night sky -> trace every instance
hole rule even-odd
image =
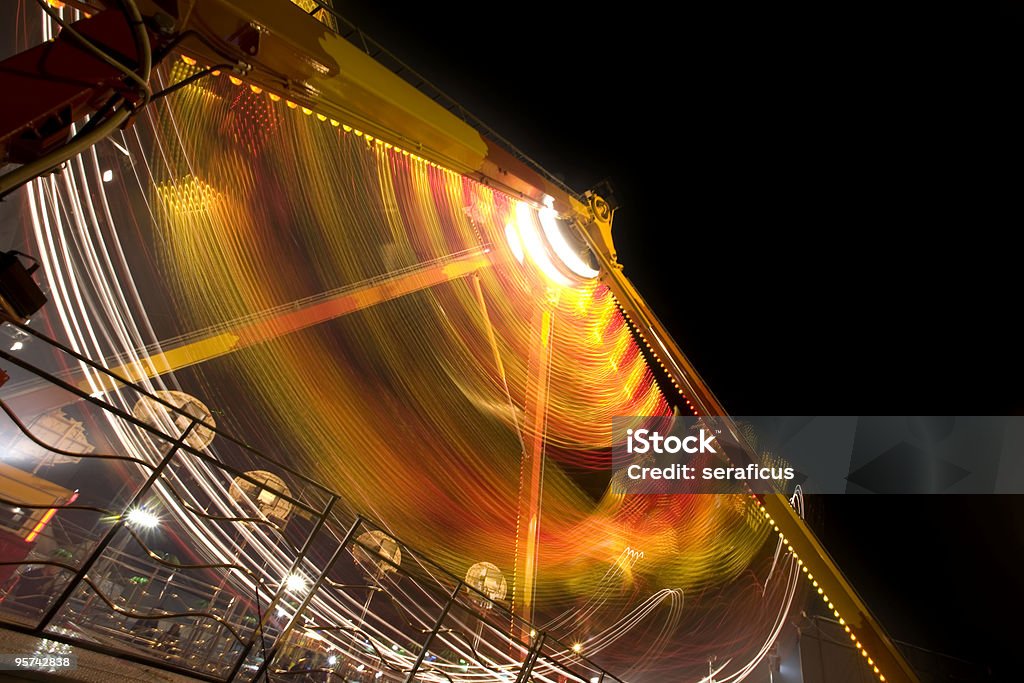
[[[1022,72],[1024,68],[1023,3],[727,3],[712,9],[673,4],[671,14],[625,2],[610,13],[545,4],[496,6],[449,2],[394,8],[345,2],[345,15],[577,190],[610,178],[621,206],[615,220],[618,254],[628,273],[730,412],[741,415],[954,415],[1023,413],[1021,343],[1008,328],[1020,318],[1020,256],[1007,242],[1021,228]],[[997,680],[1018,680],[1009,673],[1024,602],[1024,500],[1020,497],[832,496],[811,501],[812,525],[881,621],[900,640],[994,666]]]

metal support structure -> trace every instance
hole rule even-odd
[[[110,372],[131,382],[152,378],[223,356],[245,348],[269,342],[286,335],[426,289],[459,279],[492,265],[493,255],[484,249],[475,249],[468,252],[373,279],[360,285],[318,295],[305,300],[297,301],[218,326],[215,330],[196,332],[177,345],[127,364],[111,366]],[[20,413],[27,415],[39,414],[73,402],[71,395],[47,384],[9,395],[7,402]],[[108,377],[92,376],[100,392],[117,391],[122,385]],[[96,387],[85,380],[80,371],[66,380],[89,393],[97,391]]]
[[[602,281],[609,287],[624,312],[649,345],[652,351],[664,364],[664,371],[701,415],[715,416],[739,444],[746,443],[725,409],[702,379],[663,325],[622,271],[611,238],[612,213],[600,197],[591,195],[590,207],[576,206],[577,213],[586,213],[589,220],[583,232],[600,265]],[[835,607],[889,683],[917,683],[918,679],[906,660],[820,543],[806,523],[796,512],[784,494],[769,494],[758,497],[784,537]],[[668,400],[682,403],[679,398],[670,396]]]
[[[267,620],[286,590],[286,582],[287,576],[293,574],[302,564],[314,540],[324,527],[328,517],[339,499],[337,495],[332,495],[296,557],[287,575],[281,579],[281,583],[253,630],[252,637],[243,649],[227,677],[230,681],[236,676],[255,645],[258,638],[263,638],[263,629]]]
[[[293,629],[305,610],[333,567],[338,558],[346,549],[349,542],[363,522],[363,518],[357,515],[354,523],[348,530],[340,544],[329,559],[327,563],[316,579],[308,589],[305,596],[284,628],[277,637],[269,652],[252,677],[254,681],[259,679],[269,668],[281,647]]]
[[[125,512],[121,514],[117,522],[108,529],[99,543],[72,579],[44,615],[38,624],[37,629],[45,629],[80,584],[82,580],[96,563],[115,536],[124,527],[126,520]],[[198,420],[192,420],[151,473],[140,489],[132,498],[124,510],[129,511],[134,508],[160,477],[178,451],[184,444],[193,428],[198,424]]]
[[[424,642],[418,655],[404,683],[412,683],[417,672],[422,663],[433,640],[440,630],[446,617],[455,601],[464,584],[460,579],[457,583],[442,611]]]
[[[126,642],[89,640],[90,622],[86,620],[78,623],[84,637],[78,638],[62,629],[46,630],[46,625],[58,617],[62,607],[66,608],[75,602],[74,588],[81,585],[89,572],[94,570],[100,557],[112,557],[112,545],[122,524],[104,531],[104,539],[92,545],[93,549],[73,581],[60,595],[42,624],[28,626],[1,618],[4,628],[37,637],[47,638],[87,650],[113,655],[125,660],[162,669],[200,680],[215,682],[237,678],[259,640],[260,624],[267,623],[259,617],[249,643],[235,634],[244,651],[236,661],[213,662],[213,644],[198,654],[199,660],[168,656],[165,650],[140,650],[135,647],[135,633],[127,633],[131,638]],[[182,449],[192,457],[232,475],[245,477],[245,473],[211,455],[189,447],[186,442],[195,427],[205,425],[198,419],[148,393],[145,389],[129,382],[124,382],[124,387],[163,404],[170,412],[189,418],[185,431],[176,436],[169,435],[120,408],[90,396],[77,387],[64,381],[16,356],[0,350],[0,357],[76,396],[87,404],[140,430],[165,444],[161,461],[155,465],[126,455],[108,454],[85,454],[83,458],[130,461],[149,470],[137,493],[133,494],[125,510],[129,510],[140,503],[172,463],[179,462]],[[308,534],[292,569],[309,564],[303,558],[315,553],[315,548],[322,548],[332,555],[325,570],[315,568],[310,571],[313,584],[300,602],[296,616],[308,611],[318,597],[329,600],[333,594],[325,592],[324,583],[330,581],[328,573],[342,552],[359,543],[354,537],[360,525],[381,530],[380,526],[360,516],[344,535],[333,528],[336,521],[331,515],[332,507],[339,498],[329,490],[293,471],[289,467],[245,446],[239,440],[220,430],[215,430],[221,437],[244,448],[259,461],[285,472],[290,472],[331,499],[314,510],[293,497],[285,497],[295,505],[312,513],[316,527]],[[431,580],[444,575],[455,587],[423,652],[444,632],[443,620],[450,612],[460,591],[467,590],[476,594],[478,599],[489,603],[491,609],[509,618],[514,623],[518,621],[508,609],[471,587],[420,552],[399,541],[405,550],[418,558],[419,562],[430,567]],[[265,675],[286,649],[288,634],[301,627],[295,616],[291,619],[284,633],[276,635],[268,654],[264,655],[265,665],[253,667]],[[33,330],[27,331],[35,337],[107,376],[108,370],[55,341]],[[523,637],[509,640],[509,645],[518,652],[533,652],[531,668],[535,665],[540,646],[534,639],[532,648],[526,644],[532,641]],[[568,672],[582,659],[577,656],[565,661],[556,653],[546,659],[555,670]],[[422,579],[393,564],[395,571],[433,593],[437,584],[421,585]],[[210,674],[202,668],[213,663],[228,676]],[[282,594],[280,588],[268,608],[270,613]],[[537,634],[529,623],[514,635],[528,632]],[[86,507],[104,514],[115,514],[110,510]],[[604,671],[592,662],[586,663],[596,672]],[[108,614],[126,614],[112,607]],[[254,521],[243,518],[230,518],[235,522]],[[165,615],[176,620],[188,615]],[[331,583],[334,588],[353,588]],[[339,545],[332,544],[337,538],[343,538]],[[257,606],[263,607],[257,594]],[[607,675],[606,680],[614,680],[613,676]],[[422,657],[416,671],[423,665]],[[431,599],[430,605],[440,604]],[[277,495],[286,496],[278,490]]]
[[[529,360],[524,413],[525,441],[520,470],[519,499],[516,536],[515,571],[513,579],[513,612],[528,624],[533,621],[533,603],[539,546],[544,465],[544,452],[550,370],[550,355],[553,325],[553,312],[545,304],[535,318],[535,342],[532,346]]]
[[[479,274],[475,273],[471,280],[475,296],[482,316],[484,329],[492,354],[496,371],[501,380],[503,391],[511,409],[512,416],[521,445],[525,449],[523,442],[522,430],[515,407],[512,399],[507,377],[498,342],[490,316],[489,311],[482,287]]]
[[[527,683],[530,679],[533,668],[539,655],[547,636],[546,632],[540,632],[536,640],[529,650],[517,676],[515,683]],[[602,670],[602,681],[604,674]]]

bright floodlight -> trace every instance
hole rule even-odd
[[[152,512],[143,508],[133,508],[127,515],[127,522],[136,527],[149,530],[156,528],[160,521],[158,516]]]
[[[572,645],[572,649],[574,653],[580,653],[582,649],[582,644],[578,642]]]
[[[300,592],[305,590],[307,586],[307,581],[302,575],[295,573],[288,575],[285,581],[286,589],[290,592],[295,593]]]
[[[102,180],[104,183],[108,183],[112,181],[113,177],[113,171],[109,169],[103,171],[102,176]]]
[[[335,666],[338,662],[338,658],[334,655],[330,655],[327,661],[330,666]]]
[[[518,231],[513,223],[510,222],[505,225],[505,234],[510,248],[517,261],[523,264],[525,256],[521,239]]]
[[[526,253],[534,263],[549,279],[562,286],[572,286],[573,282],[560,271],[550,259],[542,237],[536,226],[535,212],[526,202],[518,202],[516,206],[516,223]]]
[[[557,215],[553,208],[549,207],[539,209],[538,216],[548,243],[558,257],[567,268],[580,277],[587,279],[591,279],[597,276],[599,272],[586,263],[568,242],[557,222]]]

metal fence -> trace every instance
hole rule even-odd
[[[5,464],[23,486],[26,481],[75,492],[64,501],[33,503],[0,474],[0,502],[7,535],[16,539],[20,521],[27,518],[34,539],[0,545],[0,625],[50,641],[109,654],[209,681],[535,681],[592,683],[619,680],[549,633],[517,618],[502,604],[445,570],[377,523],[352,511],[338,495],[283,463],[226,434],[209,417],[123,379],[71,349],[28,328],[16,326],[59,360],[51,372],[21,354],[0,350],[15,380],[0,389],[0,405],[8,422],[0,427]],[[35,414],[42,404],[57,406],[71,423],[84,425],[95,448],[89,453],[65,450],[37,436],[18,412]],[[37,458],[45,450],[52,465],[41,473],[18,457]]]

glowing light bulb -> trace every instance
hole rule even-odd
[[[143,508],[134,508],[128,512],[126,518],[127,522],[133,526],[149,530],[157,527],[160,521],[158,516],[152,512]]]
[[[598,276],[598,271],[594,269],[579,256],[566,239],[556,220],[556,212],[548,205],[538,211],[538,216],[547,241],[556,255],[569,270],[583,278],[590,279]]]
[[[532,209],[525,202],[518,202],[516,206],[516,222],[519,234],[524,244],[526,253],[543,274],[556,283],[565,286],[571,286],[573,283],[557,269],[550,259],[545,248],[539,232],[536,227]]]
[[[305,577],[297,573],[292,573],[285,579],[285,586],[288,591],[294,593],[300,592],[305,590],[307,586],[307,581]]]

